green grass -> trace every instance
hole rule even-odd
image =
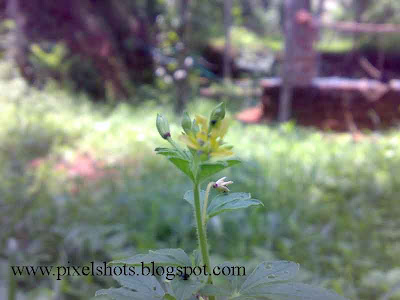
[[[115,107],[92,103],[84,96],[73,95],[53,89],[38,91],[27,87],[20,80],[4,81],[0,82],[0,193],[1,197],[0,224],[0,258],[11,257],[4,249],[10,238],[16,238],[19,246],[17,260],[18,264],[64,264],[68,260],[75,264],[85,264],[92,260],[105,261],[158,247],[181,247],[189,252],[196,247],[195,234],[191,226],[194,221],[189,207],[182,199],[183,192],[190,187],[189,182],[164,159],[155,155],[153,148],[164,145],[155,128],[155,114],[160,111],[169,117],[174,135],[179,135],[178,120],[169,106],[161,106],[150,99],[135,107],[123,103]],[[354,143],[349,135],[328,134],[299,128],[291,124],[279,127],[260,125],[246,126],[234,121],[227,139],[244,163],[224,174],[234,181],[233,190],[245,190],[264,203],[265,207],[222,216],[208,228],[213,259],[254,264],[263,259],[289,259],[301,263],[304,279],[336,290],[350,299],[376,299],[400,281],[399,216],[400,177],[396,175],[400,167],[400,136],[397,132],[373,133],[360,143]],[[109,172],[101,179],[92,181],[72,178],[56,165],[64,161],[71,162],[83,152],[104,163]],[[89,299],[97,288],[110,285],[110,278],[67,278],[62,281],[64,294],[77,299]],[[20,280],[20,291],[33,297],[39,294],[52,296],[54,280],[41,280],[39,285],[33,277]],[[214,103],[203,100],[190,103],[189,112],[206,112]],[[37,169],[27,167],[29,162],[39,157],[46,161]]]

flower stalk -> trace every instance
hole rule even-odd
[[[212,276],[211,271],[211,265],[209,256],[209,252],[206,231],[205,224],[203,224],[200,200],[200,192],[199,183],[195,182],[193,191],[194,193],[194,197],[195,215],[196,219],[197,235],[201,253],[203,262],[205,264],[207,273],[208,273],[208,279],[206,283],[213,284]],[[212,296],[208,300],[213,300],[216,298]]]

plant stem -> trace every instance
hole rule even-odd
[[[209,196],[210,190],[213,185],[216,182],[210,182],[207,186],[203,207],[202,216],[202,220],[204,228],[206,228],[207,214],[207,209]]]
[[[195,213],[197,228],[198,240],[202,256],[203,262],[206,266],[207,273],[209,274],[208,279],[208,284],[212,284],[211,268],[208,249],[207,238],[205,228],[203,225],[201,211],[199,185],[198,183],[194,183],[194,195]],[[215,298],[213,297],[209,297],[210,300],[214,300]]]
[[[10,267],[9,270],[9,276],[8,281],[9,279],[8,286],[8,300],[15,300],[16,298],[16,280],[14,274],[13,274],[11,266],[14,265],[14,259],[11,258],[9,262]]]

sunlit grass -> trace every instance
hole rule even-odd
[[[284,49],[284,44],[283,37],[279,35],[272,35],[260,36],[246,29],[246,28],[234,26],[232,29],[232,36],[231,34],[233,48],[242,49],[245,51],[263,51],[282,52]],[[343,37],[339,35],[333,35],[328,32],[324,32],[321,39],[317,42],[316,47],[317,50],[323,52],[329,52],[344,53],[352,50],[354,43],[353,39],[348,37]],[[211,40],[211,44],[220,48],[224,46],[224,36]]]

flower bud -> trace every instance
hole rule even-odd
[[[192,131],[192,122],[187,112],[184,112],[183,116],[182,123],[181,122],[182,127],[186,134],[190,134]]]
[[[163,139],[166,139],[171,136],[170,131],[169,124],[167,120],[161,115],[157,113],[156,126],[159,133]]]
[[[225,104],[226,103],[222,102],[220,104],[215,107],[211,113],[210,120],[210,128],[216,125],[217,123],[218,122],[224,119],[225,115]]]
[[[194,118],[192,125],[192,131],[194,134],[195,136],[200,130],[200,129],[195,119]]]

